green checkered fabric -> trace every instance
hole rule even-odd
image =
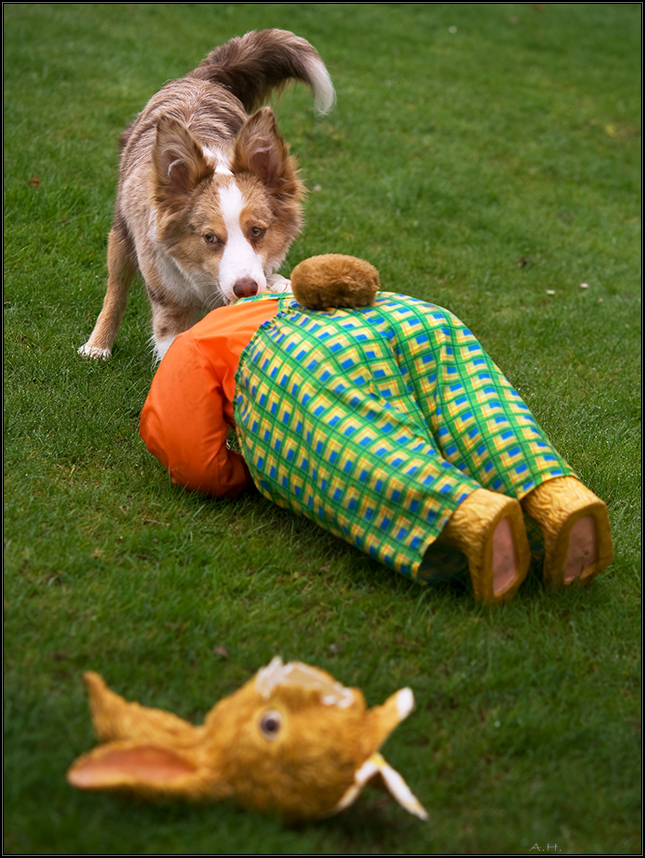
[[[456,508],[475,488],[483,487],[519,498],[546,479],[573,473],[544,435],[522,400],[469,331],[451,312],[411,297],[381,292],[372,306],[354,310],[308,311],[289,296],[281,297],[279,314],[261,326],[243,353],[236,378],[236,425],[243,455],[260,492],[275,503],[308,518],[393,569],[416,579],[422,558]],[[424,566],[423,578],[433,577]]]

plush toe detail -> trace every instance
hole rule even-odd
[[[613,549],[607,508],[605,503],[575,477],[566,476],[547,481],[530,492],[521,502],[524,512],[540,525],[544,538],[545,546],[544,583],[549,589],[559,590],[575,582],[583,586],[608,567],[613,557]]]
[[[527,574],[530,562],[530,550],[526,535],[521,507],[518,501],[498,493],[479,488],[468,496],[455,511],[442,531],[439,540],[457,547],[466,555],[474,594],[477,600],[490,604],[505,602],[514,596]]]

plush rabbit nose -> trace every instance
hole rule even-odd
[[[243,298],[252,296],[258,294],[258,283],[250,277],[243,277],[236,281],[233,287],[233,292],[237,298]]]

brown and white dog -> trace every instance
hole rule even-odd
[[[318,113],[331,109],[335,91],[322,59],[307,41],[287,31],[272,29],[245,34],[212,51],[196,69],[181,79],[169,82],[156,94],[122,136],[120,170],[114,220],[108,241],[108,282],[103,307],[90,338],[78,351],[88,357],[109,358],[127,303],[130,286],[138,270],[143,275],[152,309],[153,342],[157,359],[161,359],[176,336],[193,325],[205,310],[262,292],[283,279],[274,274],[302,226],[302,185],[298,177],[295,161],[277,130],[273,111],[266,106],[249,116],[272,92],[290,80],[301,80],[312,88]]]

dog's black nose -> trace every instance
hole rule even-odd
[[[250,277],[243,277],[236,281],[233,287],[233,292],[237,298],[243,298],[252,296],[258,294],[258,285],[256,281]]]

